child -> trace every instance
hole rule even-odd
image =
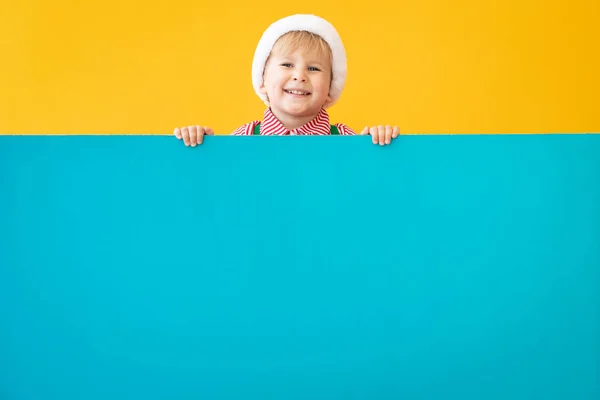
[[[342,123],[330,124],[329,115],[325,109],[331,107],[339,98],[344,87],[346,78],[346,54],[341,39],[333,26],[322,18],[311,15],[293,15],[274,22],[264,33],[255,52],[252,68],[252,78],[254,90],[267,106],[262,121],[253,121],[237,128],[231,135],[357,135],[352,129]],[[203,142],[204,135],[213,135],[214,131],[210,127],[196,125],[174,129],[174,134],[179,139],[183,139],[185,145],[193,147]],[[399,135],[398,126],[380,126],[365,127],[361,134],[370,134],[374,144],[388,144]]]

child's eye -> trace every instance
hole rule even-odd
[[[281,66],[288,67],[292,67],[292,64],[290,63],[284,63],[282,64],[281,65]]]
[[[309,70],[314,71],[320,71],[320,69],[316,67],[309,67]]]

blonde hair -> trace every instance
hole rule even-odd
[[[329,60],[330,66],[332,63],[332,52],[330,47],[326,41],[319,35],[306,31],[290,31],[280,37],[274,44],[271,52],[284,53],[294,52],[300,48],[310,50],[315,50],[318,56]]]

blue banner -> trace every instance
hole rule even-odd
[[[207,137],[203,145],[190,149],[171,136],[0,136],[0,398],[8,400],[157,399],[557,399],[598,400],[600,389],[600,135],[402,135],[391,146],[374,146],[367,137]]]

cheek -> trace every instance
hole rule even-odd
[[[313,83],[314,87],[319,89],[321,91],[328,92],[329,90],[329,80],[325,77],[318,77]]]
[[[268,86],[272,88],[276,88],[282,84],[283,80],[281,75],[279,74],[271,74],[268,78]]]

